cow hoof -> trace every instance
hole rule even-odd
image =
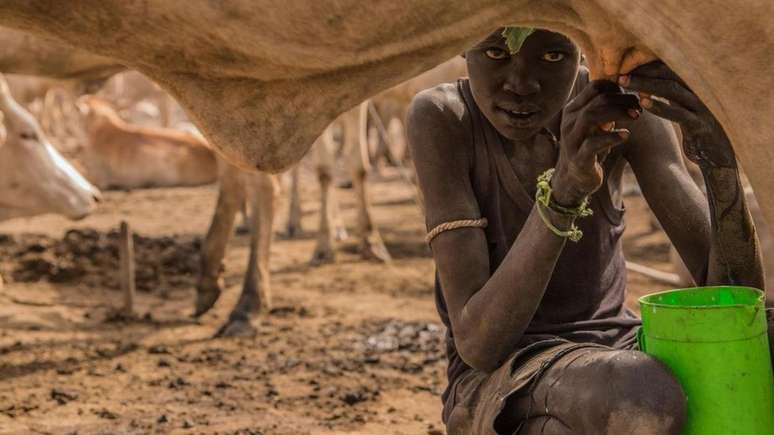
[[[321,249],[317,248],[314,252],[312,257],[310,261],[310,266],[315,267],[325,264],[335,263],[335,252],[330,249]]]
[[[195,305],[195,311],[192,317],[200,317],[211,309],[215,304],[219,298],[221,291],[220,287],[216,285],[217,286],[198,286]]]
[[[391,261],[391,257],[388,250],[379,236],[373,235],[361,241],[360,250],[361,257],[365,260],[385,263]]]
[[[257,329],[253,326],[249,320],[230,320],[219,329],[214,336],[214,338],[237,337],[253,337],[257,335]]]

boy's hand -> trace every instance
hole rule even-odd
[[[736,161],[732,146],[720,124],[708,109],[681,79],[665,64],[659,61],[646,64],[634,69],[630,74],[619,77],[619,84],[640,93],[642,107],[656,115],[679,124],[684,137],[683,146],[686,156],[692,161],[703,167],[719,167],[736,168]]]
[[[642,111],[636,95],[624,94],[621,87],[611,81],[599,80],[590,83],[563,110],[559,156],[552,184],[554,199],[558,203],[565,206],[575,206],[599,188],[604,178],[603,170],[600,163],[607,155],[611,148],[627,140],[630,132],[624,129],[613,129],[614,123],[618,121],[637,119]]]

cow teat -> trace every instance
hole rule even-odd
[[[636,47],[632,46],[626,47],[604,46],[600,48],[591,50],[587,54],[588,63],[592,80],[601,79],[605,79],[616,80],[619,75],[627,74],[638,66],[643,65],[658,59],[658,57],[644,47]]]

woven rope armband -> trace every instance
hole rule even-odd
[[[488,224],[487,218],[481,218],[479,219],[469,219],[446,222],[440,224],[433,228],[426,236],[426,243],[429,244],[436,237],[443,232],[463,228],[486,228]]]

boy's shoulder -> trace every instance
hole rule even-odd
[[[443,116],[448,122],[460,121],[466,116],[467,108],[462,96],[461,97],[457,83],[443,83],[424,90],[416,94],[411,103],[411,112],[419,116]]]
[[[468,108],[457,83],[443,83],[419,92],[413,99],[407,115],[408,127],[425,129],[433,132],[437,139],[443,142],[445,147],[468,145],[468,139],[472,137],[470,115]]]
[[[406,118],[407,123],[406,128],[409,139],[409,145],[418,170],[425,165],[434,166],[438,165],[455,166],[463,162],[470,162],[471,150],[470,144],[473,136],[471,129],[470,115],[465,102],[456,83],[444,83],[419,92],[413,99]],[[447,161],[455,161],[453,164]]]

